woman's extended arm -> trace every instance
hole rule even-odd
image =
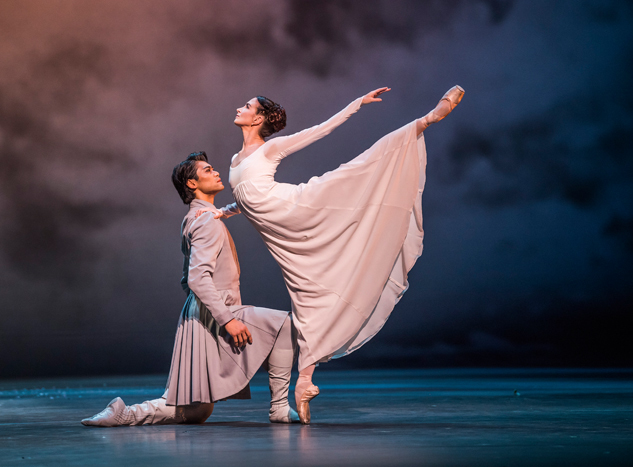
[[[240,209],[235,202],[230,204],[229,204],[224,207],[219,209],[207,208],[202,208],[196,211],[195,216],[196,219],[201,215],[206,212],[214,212],[214,219],[223,218],[228,218],[241,213]]]
[[[220,209],[223,218],[228,218],[241,213],[240,209],[235,202],[230,204],[229,204],[224,207]]]
[[[375,90],[355,100],[345,108],[323,123],[288,136],[278,137],[270,140],[264,149],[265,153],[265,157],[272,161],[278,161],[299,150],[326,136],[343,123],[362,106],[374,102],[379,102],[383,100],[377,97],[379,95],[390,90],[390,88],[383,87]]]

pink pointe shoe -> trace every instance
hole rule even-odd
[[[319,388],[313,384],[304,391],[299,400],[297,404],[297,412],[299,416],[300,422],[305,425],[310,424],[310,419],[311,419],[309,403],[312,399],[319,395]]]
[[[460,103],[465,93],[464,89],[460,85],[455,85],[444,94],[440,101],[444,100],[448,101],[451,106],[451,111]]]
[[[448,115],[461,101],[465,92],[458,84],[447,91],[438,103],[438,105],[425,117],[426,121],[426,126],[440,121]],[[443,100],[448,103],[448,110],[445,105],[441,105]]]

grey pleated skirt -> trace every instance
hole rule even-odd
[[[285,321],[289,316],[289,312],[265,308],[240,305],[229,307],[235,318],[243,322],[248,328],[253,338],[253,343],[242,349],[238,349],[231,345],[231,337],[224,328],[219,326],[208,310],[192,292],[184,305],[178,324],[170,371],[167,384],[167,405],[186,405],[197,402],[206,403],[229,399],[250,399],[249,382],[268,356]]]

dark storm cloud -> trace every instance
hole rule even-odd
[[[617,22],[624,14],[630,14],[633,9],[633,3],[626,0],[624,1],[590,2],[584,2],[583,7],[595,22],[608,24]]]
[[[491,133],[462,130],[463,136],[456,141],[449,152],[451,162],[447,182],[466,182],[469,186],[464,195],[467,202],[484,205],[493,208],[551,198],[559,198],[580,208],[593,208],[607,187],[620,180],[628,183],[633,175],[633,162],[625,156],[633,153],[633,142],[629,136],[633,130],[626,118],[614,125],[609,115],[625,115],[633,102],[630,95],[614,101],[601,99],[599,94],[575,96],[534,117],[506,127],[497,128]],[[485,163],[491,172],[487,176],[468,180],[468,173],[479,163]],[[588,131],[597,135],[579,145],[577,139],[586,140]]]
[[[493,209],[504,206],[518,205],[551,198],[559,199],[581,209],[604,209],[611,201],[604,199],[605,191],[615,184],[633,185],[633,140],[630,136],[633,132],[633,123],[630,117],[633,106],[633,95],[630,91],[630,79],[633,74],[633,49],[630,43],[623,43],[619,45],[616,65],[600,73],[600,81],[579,90],[576,94],[554,103],[551,107],[538,114],[487,130],[462,128],[460,132],[463,136],[456,140],[449,151],[450,161],[444,180],[449,183],[464,183],[464,201]],[[615,27],[632,19],[633,3],[621,2],[585,2],[583,12],[595,21]],[[578,68],[578,77],[585,65],[579,60],[572,65]],[[597,37],[592,46],[599,48],[601,39]],[[552,78],[550,84],[558,87],[559,81]],[[606,231],[627,230],[615,228]],[[516,99],[524,98],[518,93]],[[622,220],[622,226],[629,221]]]
[[[92,239],[91,235],[132,212],[130,208],[124,207],[108,201],[96,202],[89,202],[79,199],[68,199],[49,189],[35,186],[35,193],[27,194],[17,191],[11,194],[13,202],[5,221],[2,242],[4,256],[15,271],[30,279],[36,279],[63,283],[67,286],[85,285],[91,282],[91,274],[93,265],[104,253]]]
[[[410,100],[441,92],[455,80],[467,88],[467,96],[456,112],[428,132],[429,166],[425,203],[426,251],[410,277],[411,287],[380,334],[360,351],[331,365],[420,365],[619,364],[628,347],[621,333],[631,296],[621,293],[630,282],[633,222],[630,194],[632,168],[630,79],[633,60],[625,40],[632,2],[465,1],[241,1],[64,1],[64,10],[47,0],[3,2],[0,18],[0,55],[8,60],[0,71],[0,206],[2,210],[0,352],[5,357],[2,376],[114,372],[168,372],[175,323],[181,304],[178,228],[183,208],[169,183],[171,157],[198,149],[229,155],[241,144],[225,117],[247,93],[271,88],[304,118],[290,132],[315,122],[373,81],[393,83],[395,92],[375,111],[381,122],[372,127],[370,114],[363,112],[310,152],[284,162],[278,175],[301,181],[335,167],[347,153],[341,142],[354,140],[369,144],[385,127],[419,115]],[[285,309],[290,307],[279,269],[249,222],[239,216],[227,221],[240,253],[244,302]],[[220,195],[222,204],[233,201],[228,191]],[[326,167],[312,165],[321,155]]]
[[[41,56],[33,56],[32,75],[26,83],[26,90],[50,106],[48,110],[71,110],[80,100],[85,99],[84,90],[85,84],[88,79],[93,79],[103,84],[108,84],[112,78],[112,71],[107,52],[103,44],[93,44],[82,42],[74,42],[66,44],[61,44]]]
[[[217,6],[212,11],[207,8],[201,8],[203,23],[197,26],[187,25],[182,34],[198,47],[210,48],[216,53],[231,60],[264,59],[281,70],[300,69],[324,78],[337,69],[345,69],[347,56],[363,42],[362,48],[389,44],[411,48],[420,37],[446,27],[455,20],[455,12],[481,4],[488,13],[487,21],[495,25],[502,23],[510,12],[514,2],[510,0],[479,0],[475,2],[460,0],[441,1],[391,0],[374,0],[361,2],[350,0],[328,0],[316,2],[286,1],[283,12],[268,8],[249,14],[247,4],[241,21],[227,21],[233,14],[229,7]]]
[[[0,123],[2,170],[0,192],[7,201],[4,206],[0,248],[12,268],[27,278],[63,282],[69,285],[85,284],[90,281],[90,272],[99,255],[91,234],[130,213],[130,209],[109,200],[99,201],[86,201],[79,190],[52,184],[48,177],[49,171],[45,168],[57,163],[64,170],[71,172],[78,168],[85,170],[106,166],[114,169],[129,166],[130,160],[122,153],[74,142],[53,128],[51,121],[55,115],[71,114],[79,104],[86,101],[85,88],[89,79],[103,84],[110,80],[108,57],[103,46],[84,43],[72,43],[55,46],[41,54],[32,53],[28,58],[30,64],[24,76],[0,88]]]
[[[604,365],[604,355],[609,355],[609,365],[627,367],[633,364],[633,342],[623,331],[631,326],[630,312],[631,302],[628,294],[618,294],[587,300],[573,300],[548,291],[541,291],[538,300],[543,307],[535,311],[529,303],[514,303],[502,313],[488,313],[480,309],[470,309],[466,304],[456,320],[438,325],[414,323],[408,318],[392,316],[378,342],[365,346],[349,357],[337,361],[337,365],[367,367],[400,365],[405,366],[470,366],[475,362],[480,366],[504,366],[513,367],[530,366],[553,367],[562,366],[599,367]]]
[[[618,215],[614,215],[604,227],[603,231],[605,235],[618,241],[631,253],[633,253],[633,217],[628,218],[624,218]]]

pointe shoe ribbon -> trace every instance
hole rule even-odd
[[[319,395],[319,389],[316,385],[312,385],[306,389],[301,396],[297,408],[297,412],[299,416],[300,422],[303,424],[310,424],[310,417],[311,419],[310,411],[309,402],[314,398]]]

